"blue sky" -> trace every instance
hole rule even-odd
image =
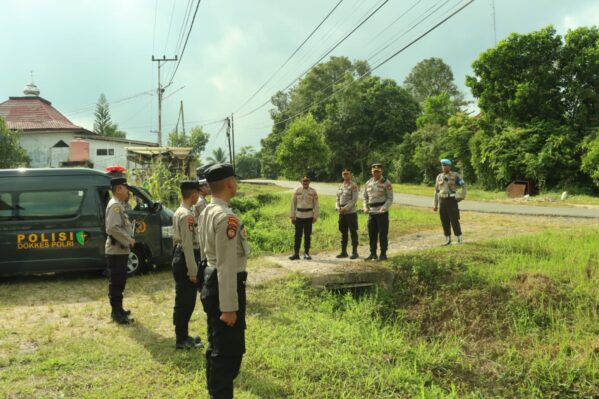
[[[92,129],[94,105],[102,92],[111,104],[112,119],[133,139],[155,142],[157,125],[157,64],[151,61],[151,55],[173,57],[189,1],[181,0],[3,0],[0,5],[3,38],[0,42],[3,64],[0,75],[0,101],[22,94],[23,87],[30,81],[30,70],[34,70],[34,80],[44,97],[76,124]],[[270,77],[339,0],[202,0],[182,62],[172,84],[166,91],[163,106],[163,140],[176,123],[180,101],[184,101],[186,128],[201,124],[212,136],[208,150],[225,145],[225,134],[218,134],[221,123],[211,123],[235,112],[265,80]],[[452,67],[457,85],[470,97],[463,81],[479,53],[494,45],[491,0],[476,0],[457,16],[376,71],[377,75],[394,79],[401,83],[416,63],[425,58],[440,57]],[[344,0],[319,31],[262,92],[236,115],[236,146],[251,145],[258,148],[259,142],[270,130],[269,106],[244,118],[240,116],[269,99],[274,92],[283,88],[320,57],[322,53],[353,28],[364,15],[384,0]],[[390,0],[373,17],[331,54],[366,60],[379,48],[399,36],[382,54],[392,54],[466,0]],[[497,35],[499,40],[512,32],[526,33],[552,23],[560,33],[579,26],[599,25],[599,2],[592,0],[495,0]],[[402,36],[426,11],[440,5],[438,12]],[[174,63],[166,63],[162,75],[163,84],[171,76]],[[382,30],[412,6],[412,10],[386,30]]]

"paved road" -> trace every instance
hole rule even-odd
[[[581,208],[553,207],[546,207],[526,205],[516,205],[494,202],[472,201],[467,200],[460,203],[460,210],[489,213],[541,216],[575,217],[588,218],[599,218],[599,209]],[[432,208],[432,196],[430,197],[398,193],[394,192],[394,203],[417,207],[428,208]],[[245,183],[262,184],[272,184],[291,189],[299,187],[299,182],[278,180],[253,179],[244,181]],[[315,188],[319,193],[329,195],[336,195],[337,190],[335,186],[327,183],[316,183],[314,182],[310,185]]]

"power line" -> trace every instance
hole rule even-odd
[[[106,101],[108,105],[111,106],[125,102],[129,101],[138,97],[145,95],[153,95],[153,90],[149,90],[142,92],[121,98],[117,100],[110,102]],[[95,108],[98,102],[94,103],[91,103],[75,110],[70,112],[65,113],[65,115],[74,115],[82,113],[87,112]]]
[[[474,2],[474,0],[470,0],[454,12],[451,13],[422,34],[375,66],[371,68],[354,80],[343,86],[335,90],[329,95],[322,99],[309,105],[301,111],[293,115],[271,125],[269,126],[276,126],[287,122],[309,111],[313,106],[318,105],[331,98],[339,92],[348,88],[355,83],[369,74],[382,66],[406,50],[442,25],[450,19],[452,18],[468,6]],[[270,125],[266,125],[263,127],[267,127]],[[256,126],[257,128],[261,126]]]
[[[327,14],[320,22],[312,31],[284,62],[248,99],[233,113],[238,113],[246,105],[278,74],[288,63],[317,31],[330,16],[339,6],[344,0],[340,0]]]
[[[201,1],[202,0],[198,0],[190,26],[184,43],[182,51],[177,63],[174,71],[171,77],[167,86],[171,84],[178,70],[180,64],[185,52],[186,46],[188,42],[195,20]]]
[[[366,22],[382,8],[390,0],[384,0],[380,5],[365,18],[355,27],[332,47],[327,51],[311,66],[285,87],[282,91],[286,90],[299,80],[319,63],[355,32]],[[246,117],[262,108],[270,103],[270,99],[264,103],[250,111],[238,117],[238,119]]]
[[[188,0],[188,3],[184,13],[181,26],[179,31],[177,43],[176,42],[174,54],[178,54],[181,48],[183,39],[191,16],[191,12],[193,4],[193,0]],[[175,67],[175,64],[171,64],[170,68],[167,75],[171,75]]]
[[[163,54],[167,53],[166,52],[166,49],[169,41],[172,25],[174,12],[175,10],[176,1],[173,1],[173,2],[170,19],[168,32],[164,47]]]

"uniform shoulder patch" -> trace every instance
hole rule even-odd
[[[111,210],[117,213],[120,213],[121,211],[121,207],[117,205],[115,205],[111,207]]]
[[[237,218],[233,216],[229,216],[227,220],[227,228],[226,232],[227,236],[229,239],[233,239],[236,235],[239,227],[239,222]]]

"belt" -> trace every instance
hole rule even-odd
[[[454,193],[450,193],[452,194],[439,194],[439,197],[443,199],[451,198],[455,198],[456,194]]]
[[[386,203],[384,202],[375,202],[377,203],[372,203],[367,206],[371,207],[379,207],[384,205]]]
[[[302,212],[306,212],[311,211],[314,209],[312,208],[298,208],[295,210]]]
[[[348,204],[340,204],[340,207],[344,207]]]

